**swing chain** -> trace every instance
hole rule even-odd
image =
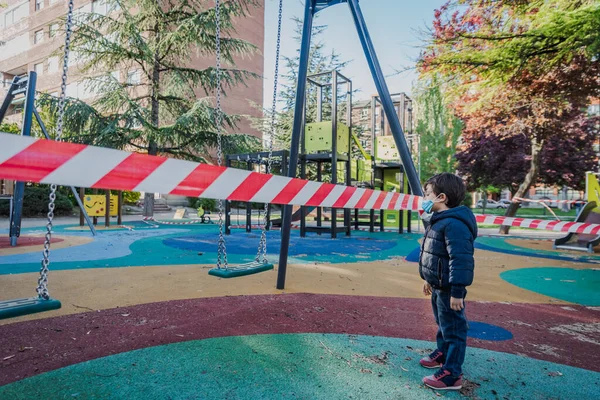
[[[282,6],[283,0],[279,0],[278,19],[277,41],[276,48],[276,58],[275,62],[274,79],[271,115],[269,145],[269,150],[266,169],[266,174],[271,174],[272,162],[273,146],[275,131],[276,107],[277,102],[279,65],[282,18]],[[266,263],[267,261],[267,244],[266,233],[268,220],[267,218],[269,210],[269,203],[265,203],[264,208],[263,223],[258,251],[256,257],[256,261]]]
[[[216,55],[215,84],[216,103],[215,114],[215,121],[217,132],[217,160],[219,168],[222,164],[222,136],[221,127],[222,123],[221,96],[221,40],[220,36],[221,32],[220,27],[220,0],[215,0],[215,25],[216,47],[215,51]],[[218,214],[219,236],[218,242],[217,265],[217,269],[226,268],[228,266],[225,240],[223,230],[223,199],[218,199]]]
[[[40,275],[38,282],[37,292],[39,297],[47,300],[50,298],[47,286],[48,284],[48,276],[50,260],[49,256],[52,232],[56,195],[57,185],[52,184],[49,196],[49,199],[46,230],[43,254],[42,265],[40,271]],[[73,0],[69,0],[66,24],[65,41],[65,45],[63,61],[63,68],[61,88],[61,92],[59,100],[55,140],[60,142],[63,131],[63,121],[65,104],[67,81],[70,44],[72,31],[73,17]]]

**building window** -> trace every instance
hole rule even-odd
[[[59,24],[58,23],[54,23],[49,26],[49,34],[50,38],[51,38],[55,37],[57,33],[59,28]]]
[[[14,9],[6,12],[3,17],[4,21],[4,26],[7,27],[15,23],[16,21],[15,15],[16,11],[16,9]]]
[[[27,17],[29,14],[29,3],[27,2],[16,7],[6,11],[4,14],[0,14],[0,27],[7,27],[17,22],[23,18]]]
[[[39,75],[43,74],[43,62],[39,63],[34,64],[34,71]]]
[[[365,108],[361,110],[361,117],[368,117],[369,113],[369,110]]]
[[[52,57],[48,58],[48,73],[53,73],[58,72],[58,57],[54,56],[56,57]]]
[[[39,30],[34,32],[34,44],[37,44],[42,42],[44,37],[44,32],[43,30]]]
[[[44,8],[44,0],[35,0],[35,9],[36,11],[40,10]]]
[[[109,11],[108,6],[106,0],[93,0],[91,5],[91,9],[92,13],[94,13],[102,15],[107,15],[108,11]]]
[[[141,81],[140,73],[139,70],[135,70],[133,71],[129,71],[127,75],[127,84],[132,85],[139,85]]]
[[[68,97],[75,98],[79,98],[79,86],[80,86],[79,82],[72,82],[67,85],[66,90],[66,96]]]

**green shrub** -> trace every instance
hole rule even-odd
[[[462,203],[462,205],[464,205],[470,208],[473,204],[472,200],[472,196],[471,193],[467,192],[464,199]]]
[[[196,204],[196,208],[202,207],[204,210],[209,211],[215,211],[217,207],[217,201],[213,199],[198,198]]]
[[[125,191],[123,191],[123,203],[126,204],[136,204],[139,199],[140,199],[141,195],[139,192]]]
[[[196,197],[187,197],[188,205],[189,207],[194,208],[198,208],[198,206],[197,204],[199,199]]]
[[[215,211],[217,208],[217,201],[218,200],[193,197],[187,197],[189,207],[196,209],[200,207],[207,211]]]
[[[46,215],[48,212],[48,207],[50,190],[50,186],[25,186],[22,217],[33,217]],[[59,191],[57,190],[55,204],[54,216],[67,216],[73,214],[73,205],[67,196]],[[8,201],[2,201],[0,204],[0,215],[4,216],[8,216],[10,210]]]

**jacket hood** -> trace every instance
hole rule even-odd
[[[477,234],[478,230],[477,227],[476,219],[472,211],[467,207],[463,205],[453,208],[440,212],[434,212],[431,219],[431,224],[432,224],[443,219],[450,218],[458,219],[464,223],[472,233],[474,238],[477,238]]]

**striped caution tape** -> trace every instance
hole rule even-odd
[[[584,200],[561,200],[539,199],[531,199],[518,197],[514,197],[513,200],[515,202],[522,202],[543,203],[548,203],[569,204],[585,204],[588,202]]]
[[[141,220],[146,221],[148,221],[153,222],[157,224],[164,225],[185,225],[198,224],[202,223],[202,220],[182,221],[162,221],[154,219],[154,217],[145,217]]]
[[[0,133],[0,178],[39,183],[102,189],[137,191],[248,202],[314,206],[321,207],[420,211],[422,197],[311,181],[185,161],[78,144],[52,141],[17,135]],[[505,225],[547,230],[588,234],[600,234],[600,225],[559,221],[549,221],[507,217],[478,215],[477,221],[484,224]]]
[[[136,191],[248,202],[343,208],[398,210],[403,209],[418,210],[422,199],[418,196],[373,190],[266,174],[193,162],[70,143],[58,142],[0,133],[0,178],[90,188]]]
[[[576,222],[572,222],[553,220],[528,219],[515,217],[494,216],[488,215],[476,215],[477,222],[482,224],[499,225],[503,225],[517,227],[546,230],[560,232],[566,232],[582,234],[599,235],[600,233],[600,225]]]

